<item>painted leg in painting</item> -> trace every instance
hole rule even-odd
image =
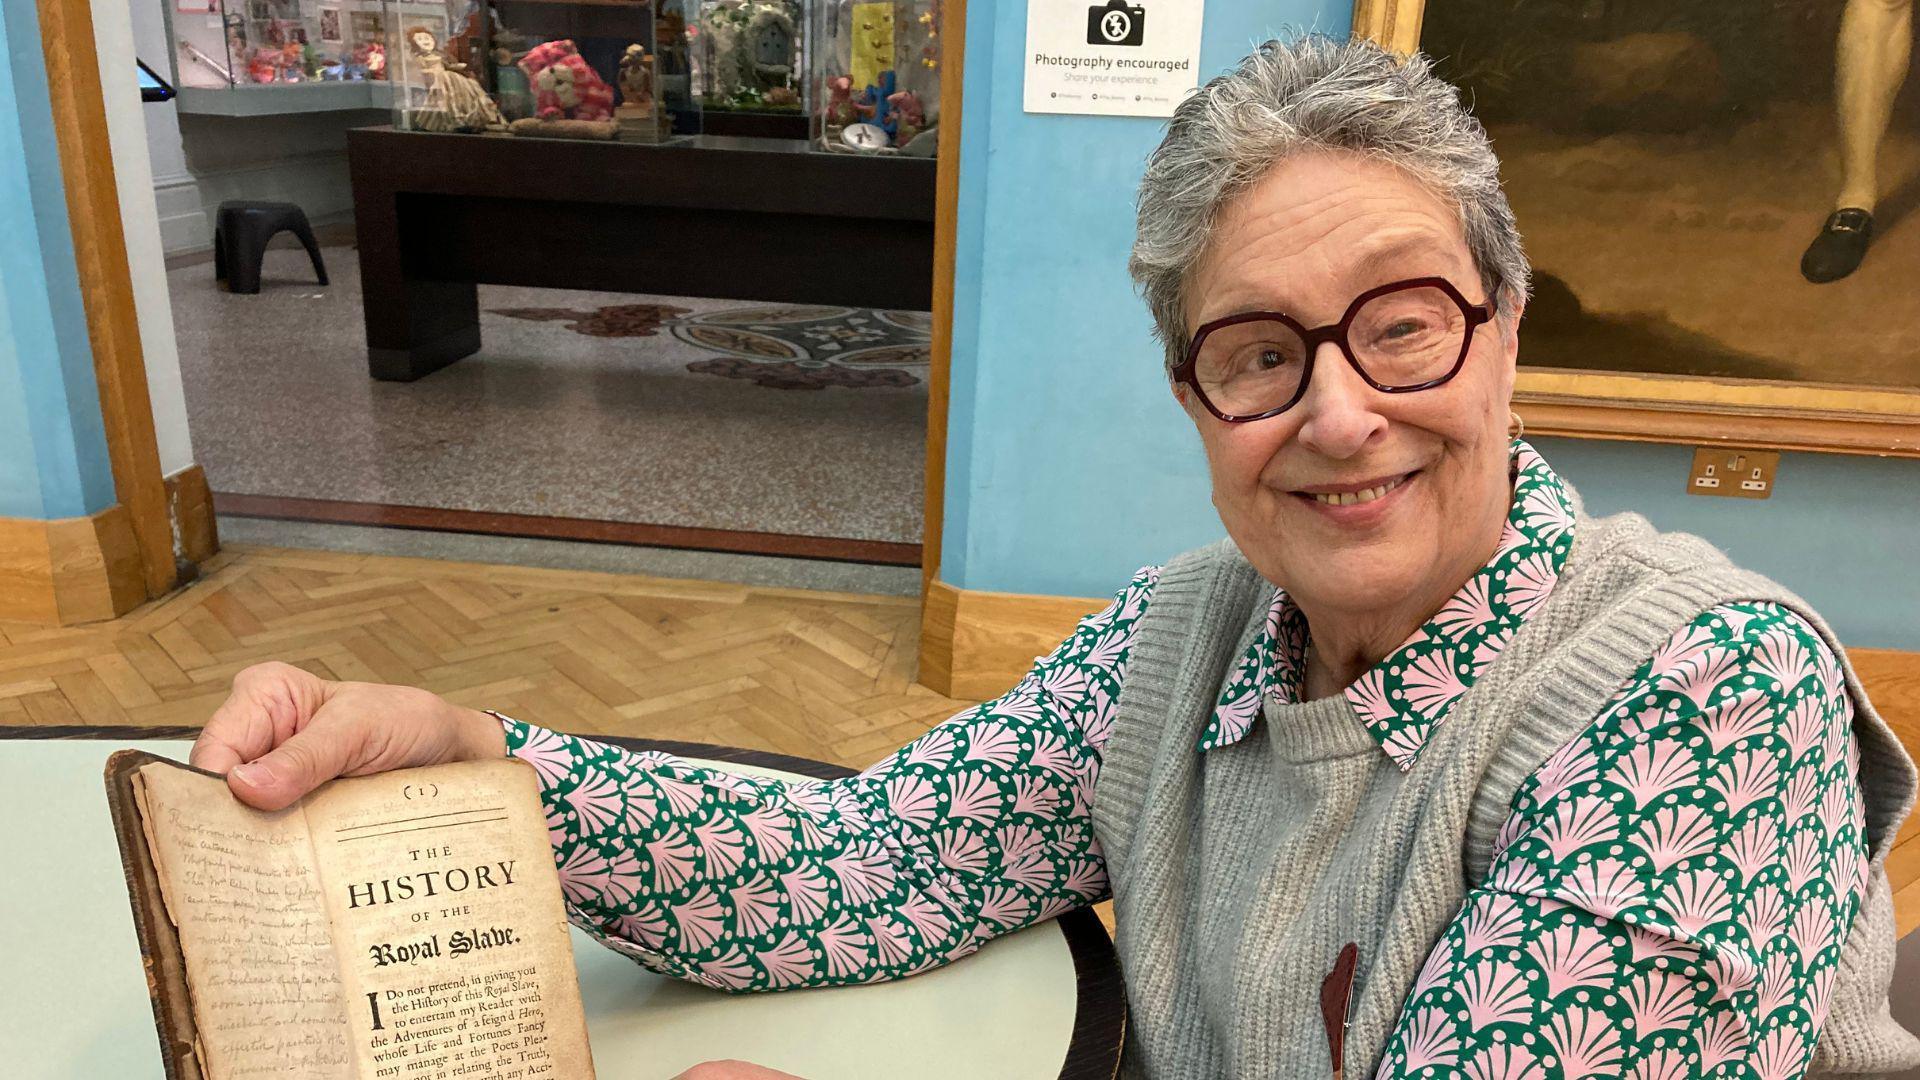
[[[1836,100],[1843,180],[1833,211],[1801,260],[1801,271],[1808,280],[1817,283],[1838,280],[1853,272],[1863,259],[1872,235],[1872,212],[1878,199],[1877,160],[1895,100],[1908,72],[1911,49],[1912,0],[1847,0],[1836,45]]]

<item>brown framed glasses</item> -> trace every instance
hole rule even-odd
[[[1495,303],[1472,304],[1445,278],[1425,277],[1384,284],[1355,297],[1338,323],[1308,329],[1285,313],[1260,311],[1233,314],[1204,324],[1195,334],[1181,365],[1172,372],[1173,381],[1190,386],[1210,413],[1226,423],[1240,423],[1266,419],[1291,409],[1305,395],[1320,345],[1335,342],[1350,365],[1372,389],[1385,393],[1410,393],[1443,385],[1459,372],[1470,349],[1475,328],[1493,319]]]

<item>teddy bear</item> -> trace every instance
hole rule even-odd
[[[827,125],[831,127],[844,127],[857,121],[860,117],[852,100],[851,87],[851,78],[847,76],[838,76],[825,80],[829,95],[829,99],[822,111]]]
[[[518,63],[534,89],[536,115],[542,119],[610,120],[613,114],[614,91],[580,55],[573,41],[567,39],[547,42],[528,52]]]

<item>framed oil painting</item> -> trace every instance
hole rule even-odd
[[[1404,53],[1420,48],[1462,93],[1490,134],[1536,277],[1522,327],[1516,406],[1532,431],[1589,437],[1920,456],[1920,86],[1920,72],[1905,80],[1907,25],[1884,4],[1849,0],[1357,0],[1353,30]]]

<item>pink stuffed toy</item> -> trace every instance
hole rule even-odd
[[[535,91],[536,116],[543,119],[609,120],[613,114],[614,91],[579,54],[573,41],[564,39],[544,43],[531,50],[518,63]]]

